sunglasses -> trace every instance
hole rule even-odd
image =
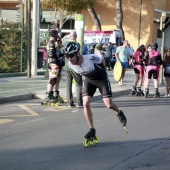
[[[72,54],[67,54],[66,57],[67,59],[72,58],[76,55],[74,53]]]

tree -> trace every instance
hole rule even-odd
[[[54,7],[55,9],[55,19],[57,24],[58,19],[60,22],[60,29],[61,29],[63,25],[67,20],[71,18],[71,16],[82,11],[84,9],[88,9],[89,12],[92,17],[93,20],[96,26],[97,31],[98,30],[101,30],[101,25],[96,13],[93,7],[96,1],[97,0],[81,0],[81,2],[77,0],[44,0],[43,7],[46,8],[49,6],[49,5]]]
[[[116,25],[117,29],[119,29],[122,35],[122,39],[125,40],[124,30],[123,29],[122,25],[123,21],[123,17],[122,4],[122,0],[116,0],[116,10],[117,16],[115,18]]]
[[[96,30],[100,30],[101,32],[102,28],[101,30],[101,25],[100,20],[99,20],[95,11],[93,7],[94,6],[88,6],[88,8],[87,8],[89,13],[90,13],[91,16],[93,20],[96,27]]]
[[[1,25],[0,28],[0,71],[1,73],[8,72],[18,72],[20,71],[21,53],[21,29],[20,23],[12,23],[6,22]]]

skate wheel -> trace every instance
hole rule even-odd
[[[125,126],[124,125],[124,129],[127,134],[128,132],[128,128]]]
[[[97,145],[98,141],[98,136],[96,136],[94,140],[94,141]]]
[[[85,139],[83,142],[83,145],[85,148],[90,146],[89,140]]]
[[[91,144],[89,145],[94,145],[95,143],[94,144],[94,139],[92,138],[89,143]]]
[[[55,106],[55,103],[51,103],[50,106]]]

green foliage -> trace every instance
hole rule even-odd
[[[21,28],[19,23],[10,23],[6,22],[0,25],[0,73],[19,72],[20,70],[21,52]]]
[[[94,6],[94,5],[96,1],[97,0],[44,0],[43,7],[45,8],[50,5],[51,6],[53,6],[56,10],[60,12],[61,11],[66,11],[68,15],[75,13],[81,12],[83,9],[87,9],[89,5],[90,6]]]

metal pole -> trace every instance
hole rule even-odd
[[[163,60],[164,53],[165,39],[165,31],[162,31],[162,40],[161,53],[161,54]],[[164,84],[163,83],[163,67],[161,64],[160,69],[160,85]]]
[[[33,76],[34,74],[34,76],[37,75],[37,66],[38,46],[39,42],[38,44],[39,36],[39,16],[40,18],[39,11],[39,0],[34,1],[36,0],[34,0],[33,3],[33,20],[32,35],[32,68],[31,72]]]
[[[30,78],[31,78],[31,36],[30,38],[31,34],[31,0],[27,0],[26,3],[26,34],[27,44],[27,48],[26,52],[27,50],[27,56],[26,54],[27,58],[27,77]]]
[[[22,23],[21,28],[21,57],[20,68],[20,72],[23,72],[23,41],[24,27],[24,4],[21,4],[21,25]]]
[[[140,9],[139,18],[139,22],[138,35],[138,48],[140,45],[140,38],[141,30],[141,26],[142,12],[142,0],[140,0]]]

